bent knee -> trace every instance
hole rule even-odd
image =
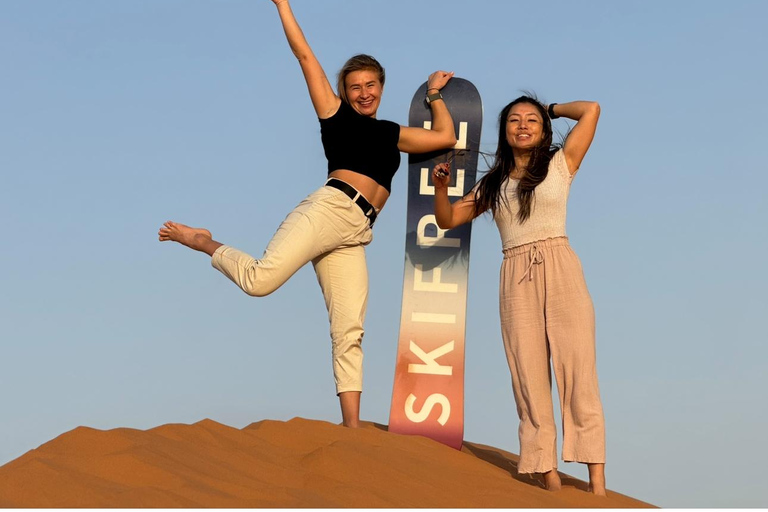
[[[242,289],[247,295],[254,297],[263,297],[268,295],[272,293],[279,287],[271,283],[259,282],[249,282],[243,284]]]
[[[274,271],[270,272],[261,267],[255,260],[251,265],[250,265],[242,272],[238,283],[243,291],[248,295],[254,297],[264,297],[276,291],[286,280],[280,273]]]

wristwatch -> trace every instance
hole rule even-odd
[[[428,92],[426,96],[426,100],[425,100],[428,105],[437,100],[443,99],[443,98],[439,90],[436,92],[430,93]]]
[[[557,119],[560,117],[554,113],[554,108],[557,103],[552,103],[548,105],[547,109],[548,115],[552,120]]]

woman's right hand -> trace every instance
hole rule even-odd
[[[271,0],[276,6],[284,2],[286,2],[289,0]]]
[[[451,229],[473,220],[478,215],[474,210],[474,191],[471,191],[461,198],[451,203],[448,194],[448,186],[451,178],[450,171],[450,163],[445,162],[436,165],[433,170],[432,174],[433,182],[435,188],[434,201],[434,205],[435,219],[438,226],[442,229]]]
[[[446,162],[435,165],[433,172],[433,183],[436,190],[440,190],[448,188],[451,176],[450,173],[450,164]]]

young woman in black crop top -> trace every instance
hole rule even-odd
[[[299,204],[285,219],[259,259],[213,240],[210,231],[169,221],[158,231],[160,241],[174,241],[211,256],[211,264],[251,296],[264,296],[276,290],[307,262],[312,262],[329,312],[334,374],[344,426],[359,427],[359,407],[362,388],[362,337],[368,290],[368,280],[364,248],[372,239],[372,224],[389,197],[392,177],[400,164],[399,152],[422,153],[453,147],[456,142],[452,117],[438,93],[454,74],[438,70],[428,77],[428,92],[432,114],[432,130],[408,127],[376,119],[385,80],[384,70],[376,60],[366,54],[350,58],[339,73],[336,94],[308,44],[292,12],[288,0],[271,0],[277,8],[288,42],[301,67],[312,103],[320,121],[323,144],[328,161],[328,181]]]

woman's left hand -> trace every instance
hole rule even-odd
[[[440,90],[445,86],[450,79],[454,76],[454,72],[447,72],[438,70],[431,74],[428,79],[427,84],[427,90],[436,89]]]

